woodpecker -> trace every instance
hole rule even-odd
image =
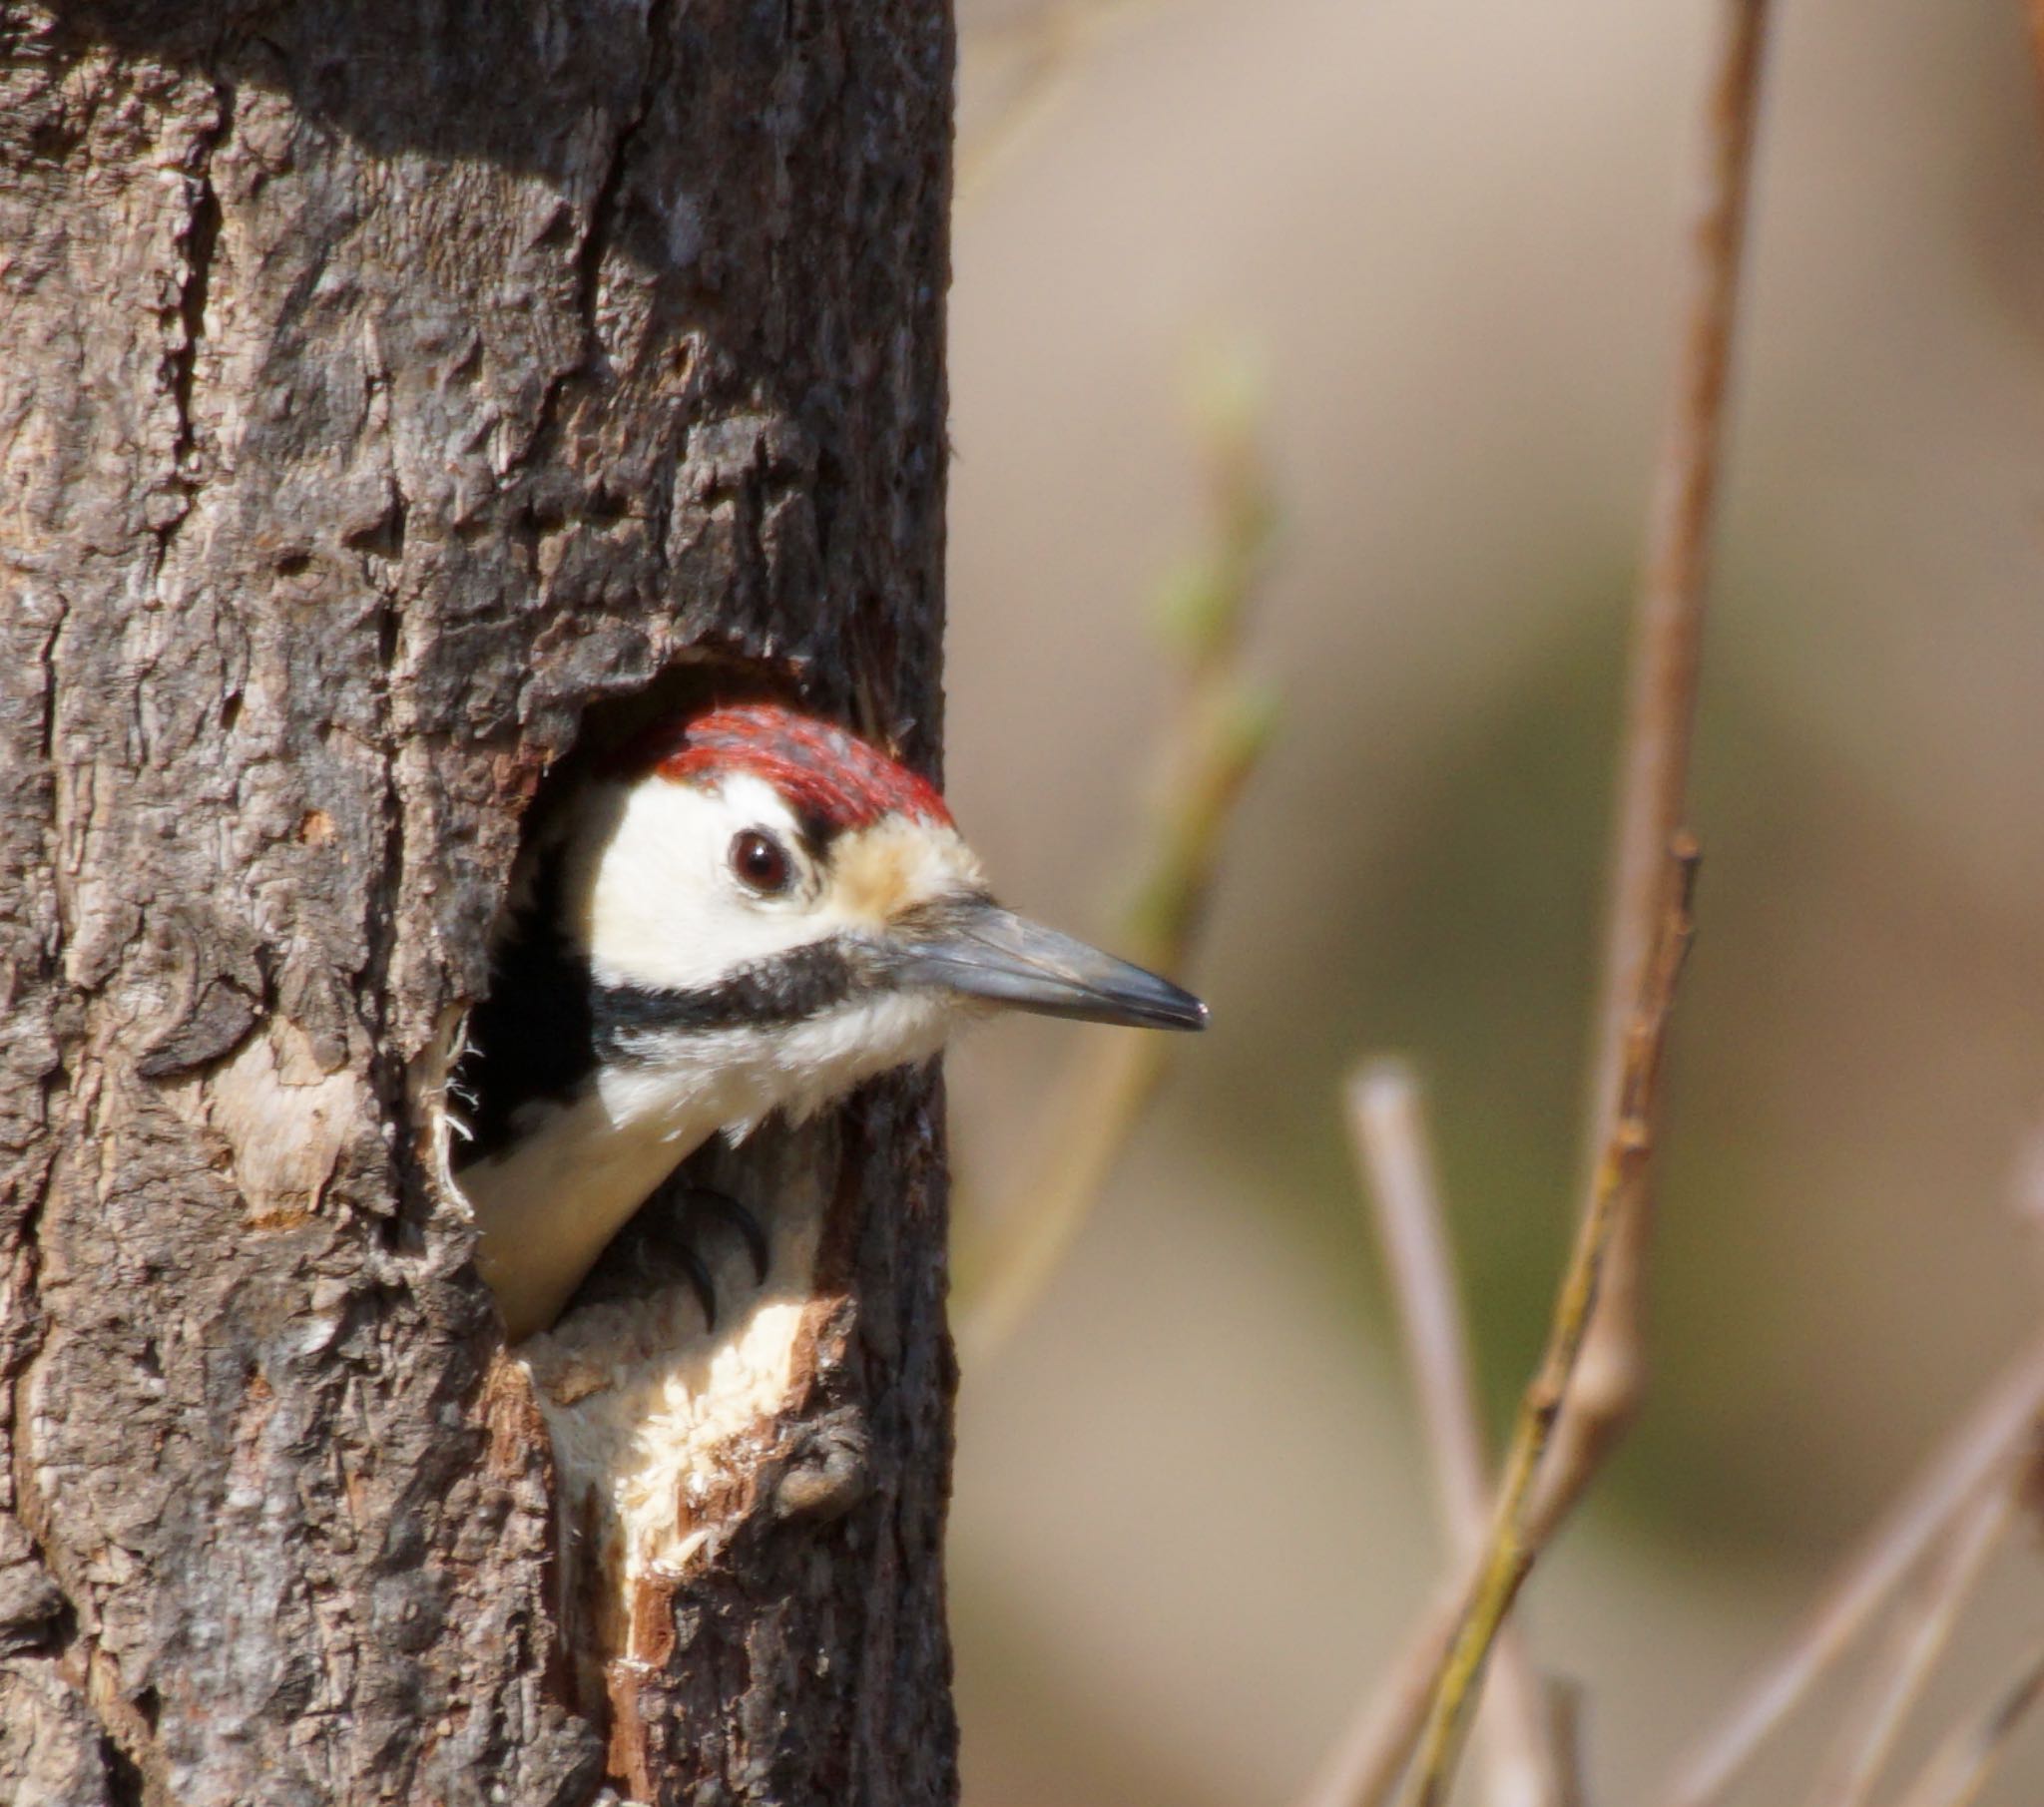
[[[737,1143],[776,1111],[798,1122],[878,1073],[931,1058],[962,1022],[1005,1008],[1125,1026],[1201,1030],[1208,1008],[1174,983],[999,907],[937,790],[846,729],[775,703],[712,706],[656,728],[580,782],[519,859],[486,997],[474,1012],[455,1090],[471,1107],[454,1173],[479,1225],[478,1259],[514,1340],[550,1327],[610,1240],[679,1163],[718,1132]],[[766,1245],[749,1213],[712,1193],[704,1199],[744,1228],[763,1271]]]

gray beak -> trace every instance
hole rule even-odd
[[[1035,1013],[1124,1026],[1204,1030],[1209,1014],[1205,1003],[1166,979],[978,898],[948,901],[912,927],[904,926],[888,968],[898,984],[933,987]]]

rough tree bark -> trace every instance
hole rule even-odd
[[[943,1183],[925,1084],[880,1086],[828,1136],[820,1248],[787,1397],[726,1452],[722,1487],[693,1505],[694,1549],[591,1697],[563,1613],[547,1445],[524,1369],[505,1358],[460,1207],[436,1178],[437,1087],[461,1013],[485,981],[485,939],[528,798],[590,703],[630,692],[692,655],[757,661],[926,767],[936,756],[952,26],[943,0],[125,0],[0,6],[0,726],[8,784],[0,821],[0,1799],[21,1803],[585,1802],[606,1785],[659,1801],[939,1802],[955,1793],[939,1557],[953,1368],[941,1320]]]

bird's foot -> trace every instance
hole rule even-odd
[[[684,1230],[679,1252],[685,1274],[702,1308],[708,1329],[715,1331],[718,1317],[716,1286],[710,1270],[695,1244],[695,1228],[706,1218],[715,1219],[735,1231],[744,1242],[752,1262],[757,1285],[765,1285],[770,1262],[768,1238],[757,1217],[747,1206],[719,1189],[702,1185],[689,1185],[680,1194]]]

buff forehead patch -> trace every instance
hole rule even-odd
[[[774,704],[748,704],[714,709],[658,734],[643,749],[648,767],[680,782],[711,778],[722,772],[747,771],[773,785],[799,813],[816,817],[838,829],[857,829],[894,813],[949,827],[953,819],[935,787],[865,741],[833,723]]]

